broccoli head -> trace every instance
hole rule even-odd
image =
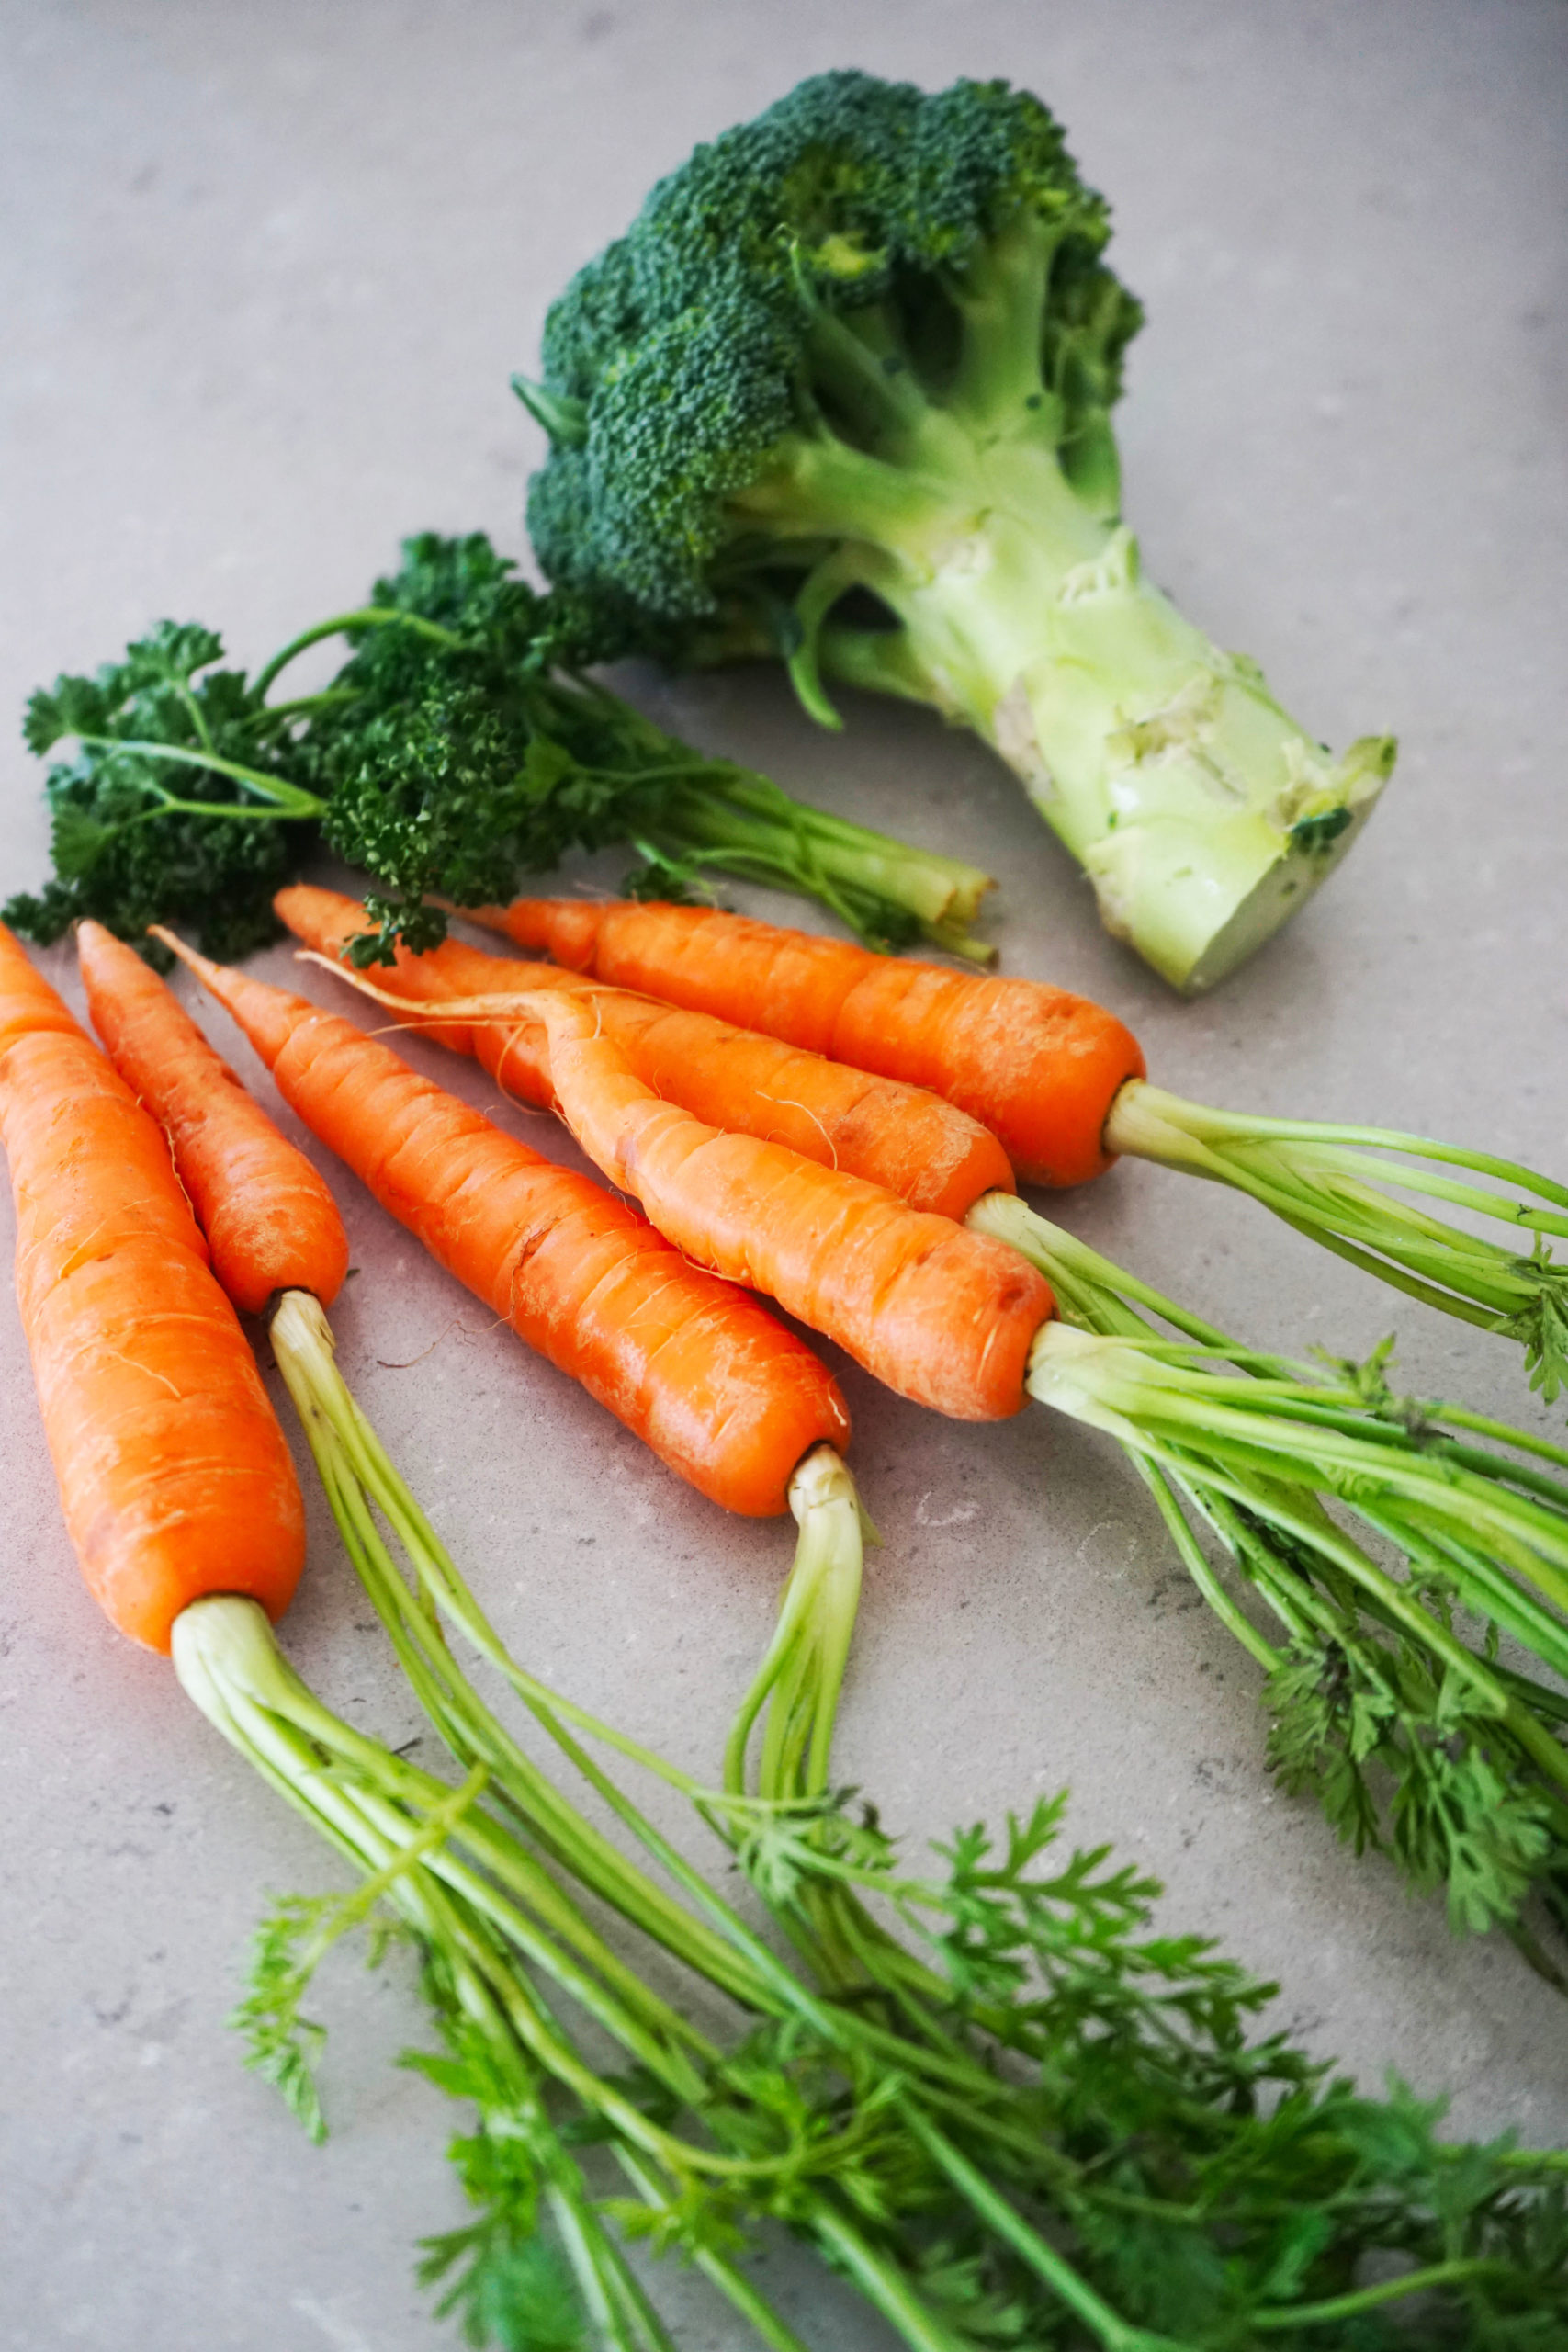
[[[1219,652],[1143,578],[1135,544],[1119,519],[1119,463],[1110,418],[1141,307],[1105,264],[1109,209],[1079,176],[1057,123],[1039,100],[998,82],[962,82],[937,95],[848,71],[809,79],[753,122],[726,132],[654,187],[632,229],[580,273],[548,314],[540,383],[516,382],[552,445],[529,490],[528,521],[537,555],[596,647],[697,662],[759,651],[784,659],[807,708],[836,726],[828,677],[914,696],[975,725],[1013,767],[1094,880],[1105,920],[1181,987],[1208,986],[1274,928],[1341,856],[1390,769],[1392,745],[1370,739],[1335,764],[1269,695],[1255,663]]]

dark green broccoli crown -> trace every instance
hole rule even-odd
[[[826,311],[854,323],[877,311],[874,345],[889,368],[909,368],[926,397],[939,400],[954,370],[963,322],[952,297],[1010,224],[1038,222],[1045,288],[1027,328],[1066,448],[1109,409],[1120,388],[1120,356],[1141,314],[1099,258],[1110,231],[1104,201],[1080,182],[1055,120],[1039,101],[1003,84],[962,82],[936,96],[851,71],[811,78],[754,121],[728,131],[654,187],[632,229],[580,273],[548,314],[544,342],[545,387],[530,403],[552,429],[552,455],[531,486],[528,520],[537,554],[552,580],[620,615],[631,634],[652,619],[697,624],[723,611],[714,561],[738,530],[727,502],[765,475],[788,435],[857,437],[820,379],[812,330]]]

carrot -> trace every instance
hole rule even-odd
[[[175,1620],[190,1600],[220,1591],[252,1596],[276,1618],[291,1599],[304,1558],[304,1513],[290,1456],[235,1315],[218,1284],[158,1128],[8,933],[0,927],[0,1136],[9,1162],[17,1221],[16,1290],[65,1518],[89,1590],[120,1632],[166,1654]]]
[[[639,1196],[654,1223],[688,1256],[778,1299],[786,1310],[834,1340],[897,1392],[955,1418],[979,1420],[1009,1417],[1021,1408],[1030,1344],[1054,1310],[1050,1288],[1014,1250],[943,1218],[916,1212],[886,1190],[823,1167],[779,1145],[718,1131],[660,1098],[630,1071],[617,1046],[597,1026],[592,1007],[573,995],[549,990],[533,1000],[548,1035],[552,1078],[562,1114],[587,1154],[619,1185]]]
[[[638,1078],[712,1126],[767,1138],[897,1193],[914,1207],[961,1220],[986,1193],[1014,1189],[1008,1157],[987,1129],[933,1093],[855,1070],[759,1035],[620,990],[593,990],[597,1017]],[[463,1020],[485,998],[556,987],[580,990],[592,985],[541,964],[508,962],[450,940],[417,956],[400,947],[395,965],[378,976],[381,1001],[451,1006],[451,1016],[419,1024],[453,1050],[474,1055],[509,1091],[547,1108],[552,1100],[547,1055],[540,1025],[519,1018]],[[274,908],[297,936],[334,961],[369,920],[357,901],[309,885],[279,891]],[[376,992],[365,978],[344,973],[368,994]]]
[[[1382,1385],[1385,1355],[1329,1373],[1244,1351],[1001,1193],[976,1205],[953,1242],[1010,1241],[1052,1284],[987,1299],[936,1245],[904,1254],[889,1227],[900,1210],[883,1194],[756,1140],[715,1135],[633,1079],[579,994],[539,994],[560,1106],[584,1147],[686,1250],[759,1285],[840,1340],[891,1385],[952,1412],[976,1412],[976,1397],[953,1393],[981,1334],[995,1336],[1006,1412],[1020,1394],[1114,1436],[1136,1458],[1200,1590],[1273,1679],[1282,1754],[1314,1759],[1295,1769],[1341,1805],[1348,1770],[1370,1838],[1384,1833],[1338,1720],[1324,1712],[1323,1657],[1352,1690],[1375,1690],[1399,1736],[1379,1734],[1378,1760],[1398,1782],[1391,1820],[1407,1823],[1422,1800],[1435,1689],[1476,1694],[1450,1758],[1483,1768],[1452,1812],[1398,1846],[1417,1884],[1447,1880],[1456,1924],[1513,1918],[1526,1877],[1558,1867],[1542,1839],[1483,1887],[1472,1859],[1501,1807],[1518,1801],[1560,1818],[1568,1776],[1553,1692],[1516,1673],[1506,1680],[1418,1597],[1434,1572],[1560,1677],[1568,1667],[1568,1493],[1536,1465],[1568,1466],[1568,1452],[1448,1405],[1401,1406]],[[1183,1510],[1184,1498],[1280,1618],[1283,1645],[1270,1640],[1219,1584]],[[1325,1499],[1404,1555],[1405,1578],[1392,1574],[1322,1507]],[[1389,1702],[1389,1634],[1413,1663],[1408,1694]],[[1186,1338],[1168,1340],[1139,1310],[1147,1308]],[[908,1229],[932,1223],[903,1212]]]
[[[283,1136],[143,958],[90,919],[79,926],[76,944],[92,1020],[117,1069],[164,1128],[177,1171],[210,1249],[213,1271],[236,1307],[259,1314],[276,1293],[305,1289],[328,1307],[341,1288],[348,1262],[348,1240],[334,1201],[316,1169]]]
[[[1145,1073],[1137,1042],[1113,1014],[1065,991],[1024,980],[976,977],[757,922],[709,908],[522,899],[510,907],[463,910],[468,918],[505,933],[522,946],[545,949],[575,971],[757,1029],[845,1064],[932,1091],[992,1131],[1024,1182],[1066,1187],[1098,1176],[1111,1163],[1102,1135],[1113,1101],[1125,1082]]]
[[[580,1174],[555,1166],[413,1071],[387,1047],[304,1000],[207,961],[166,933],[159,933],[229,1010],[270,1069],[284,1099],[366,1183],[376,1198],[524,1340],[576,1379],[692,1485],[725,1507],[753,1517],[784,1512],[791,1474],[815,1442],[845,1443],[849,1419],[836,1383],[808,1350],[750,1298],[688,1263],[633,1210]]]
[[[1317,1242],[1410,1297],[1521,1344],[1531,1381],[1549,1403],[1568,1385],[1568,1266],[1551,1258],[1545,1237],[1568,1238],[1568,1187],[1515,1160],[1400,1130],[1236,1114],[1190,1102],[1146,1082],[1136,1042],[1110,1013],[1051,987],[949,972],[698,908],[521,899],[510,907],[462,910],[528,947],[547,949],[578,972],[758,1027],[799,1046],[934,1090],[994,1130],[1023,1181],[1062,1185],[1094,1176],[1122,1153],[1234,1187]],[[1423,1197],[1502,1224],[1501,1239],[1447,1222],[1418,1204]]]

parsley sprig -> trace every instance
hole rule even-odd
[[[144,948],[149,922],[194,927],[206,953],[234,957],[276,933],[270,899],[320,844],[369,875],[375,928],[356,947],[360,963],[389,960],[399,938],[417,951],[445,936],[444,899],[460,906],[505,900],[570,853],[631,844],[639,858],[626,885],[635,894],[691,898],[722,872],[814,898],[871,943],[899,946],[921,940],[983,956],[966,934],[988,877],[792,800],[764,776],[684,745],[582,672],[593,650],[560,601],[537,595],[480,535],[448,539],[427,534],[406,541],[399,572],[377,582],[369,604],[304,629],[254,676],[224,665],[221,639],[201,625],[164,622],[93,676],[63,675],[31,697],[23,733],[39,757],[73,745],[48,771],[54,874],[39,893],[14,897],[2,912],[15,930],[43,943],[85,914]],[[324,689],[291,699],[269,699],[281,673],[313,644],[346,637],[350,656]]]

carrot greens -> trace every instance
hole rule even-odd
[[[1523,1346],[1532,1385],[1550,1404],[1568,1384],[1568,1267],[1551,1259],[1546,1237],[1568,1237],[1568,1188],[1516,1162],[1401,1132],[1214,1111],[1135,1080],[1121,1088],[1104,1127],[1107,1148],[1223,1182],[1247,1193],[1303,1233],[1412,1297],[1483,1329],[1502,1332]],[[1508,1247],[1441,1220],[1394,1195],[1401,1189],[1515,1227],[1528,1247]]]
[[[426,534],[405,542],[400,571],[377,582],[369,604],[304,629],[252,677],[222,664],[221,639],[200,625],[164,622],[94,675],[63,675],[30,699],[24,733],[39,757],[74,744],[48,772],[54,875],[40,892],[11,899],[5,918],[27,937],[47,943],[84,914],[140,944],[150,923],[190,921],[210,954],[238,956],[276,934],[270,899],[319,842],[375,877],[374,928],[356,950],[357,961],[386,960],[399,936],[420,947],[442,939],[447,919],[431,894],[468,905],[513,895],[525,875],[553,868],[567,852],[630,844],[641,859],[627,887],[682,899],[719,871],[811,896],[866,938],[896,945],[920,940],[984,956],[967,935],[988,876],[793,800],[761,775],[687,747],[582,672],[594,652],[559,601],[538,596],[479,534],[455,539]],[[269,699],[282,672],[316,643],[343,635],[353,650],[327,686],[295,698]]]
[[[259,1611],[219,1598],[182,1617],[175,1660],[192,1697],[359,1872],[357,1892],[330,1905],[280,1906],[264,1929],[242,2018],[254,2057],[312,2124],[318,2038],[302,2019],[310,1970],[339,1930],[389,1916],[418,1950],[440,2046],[409,2061],[473,2113],[451,2149],[474,2219],[428,2245],[423,2273],[478,2344],[660,2347],[671,2341],[624,2249],[627,2237],[693,2261],[764,2343],[793,2352],[798,2342],[748,2269],[767,2224],[784,2222],[921,2352],[1026,2344],[1122,2352],[1208,2352],[1264,2342],[1361,2352],[1407,2343],[1414,2317],[1427,2346],[1546,2342],[1568,2315],[1568,2247],[1558,2157],[1440,2141],[1440,2111],[1402,2087],[1373,2100],[1258,2024],[1271,1993],[1201,1940],[1155,1926],[1156,1885],[1101,1849],[1064,1854],[1060,1797],[1010,1820],[999,1840],[966,1827],[911,1870],[872,1811],[833,1786],[827,1747],[858,1573],[859,1514],[829,1468],[805,1466],[795,1493],[803,1539],[782,1609],[758,1794],[739,1785],[758,1692],[748,1695],[723,1790],[711,1788],[563,1700],[511,1657],[337,1379],[325,1330],[296,1309],[278,1347],[354,1564],[461,1777],[445,1781],[333,1717],[292,1675]],[[446,1631],[499,1667],[558,1766],[551,1774],[504,1728],[448,1648]],[[644,1978],[646,1947],[670,1954],[729,2021],[701,2030]],[[627,1784],[627,1766],[685,1798],[711,1860],[659,1829]],[[605,1838],[559,1786],[561,1765],[582,1776],[621,1834]],[[586,1901],[606,1893],[622,1920],[613,1941]]]
[[[1544,1973],[1564,1982],[1518,1913],[1534,1889],[1562,1928],[1568,1916],[1568,1486],[1548,1473],[1568,1471],[1568,1450],[1450,1404],[1402,1398],[1390,1387],[1391,1341],[1363,1364],[1325,1360],[1311,1364],[1246,1350],[1010,1196],[989,1194],[969,1222],[1020,1249],[1050,1280],[1058,1313],[1036,1340],[1027,1385],[1036,1399],[1116,1437],[1143,1473],[1199,1590],[1266,1672],[1272,1763],[1287,1788],[1314,1790],[1340,1835],[1356,1848],[1388,1851],[1420,1893],[1443,1887],[1456,1930],[1505,1927]],[[1216,1541],[1234,1575],[1276,1622],[1266,1634],[1213,1569],[1190,1521]],[[1540,1663],[1544,1682],[1499,1657],[1500,1632]]]

